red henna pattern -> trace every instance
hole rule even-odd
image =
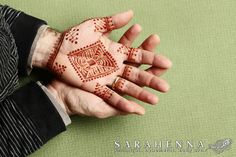
[[[114,87],[115,89],[122,90],[122,89],[124,85],[126,80],[121,78],[119,78],[115,84]]]
[[[131,72],[133,67],[126,65],[128,66],[125,66],[122,76],[122,77],[126,78],[130,76]]]
[[[138,49],[134,48],[131,48],[123,45],[121,46],[117,49],[117,53],[118,52],[127,56],[127,60],[131,61],[135,61],[136,55],[137,57]]]
[[[101,32],[107,32],[113,30],[115,27],[112,20],[112,17],[105,17],[101,18],[98,18],[92,19],[95,26],[94,32],[100,31]]]
[[[113,91],[107,87],[105,86],[103,86],[98,83],[97,82],[95,89],[94,94],[105,100],[109,100],[114,92],[115,91]]]
[[[128,48],[128,60],[131,61],[135,61],[138,51],[138,49],[134,48]]]
[[[57,74],[59,76],[61,76],[67,67],[64,65],[62,65],[56,62],[53,66],[52,69],[53,73],[54,71],[56,75]]]
[[[73,44],[74,43],[75,44],[79,43],[78,42],[79,29],[77,28],[71,28],[70,30],[66,32],[65,36],[65,40],[67,40]]]
[[[117,49],[117,53],[118,52],[122,54],[126,54],[124,55],[128,56],[128,47],[127,47],[123,45],[121,46]]]
[[[54,68],[53,67],[54,60],[55,60],[57,55],[59,51],[59,49],[63,40],[63,36],[65,35],[60,35],[54,44],[51,54],[50,53],[49,58],[47,62],[47,67],[50,69]]]
[[[85,82],[104,77],[118,70],[118,68],[117,64],[115,60],[112,56],[105,48],[105,47],[101,41],[97,41],[97,42],[87,46],[68,53],[68,57],[71,64],[77,73],[80,78],[81,78],[82,82]]]

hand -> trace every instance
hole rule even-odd
[[[136,112],[143,115],[143,108],[135,103],[130,104],[130,102],[106,86],[112,86],[116,91],[119,91],[134,97],[145,102],[153,104],[157,103],[157,98],[155,95],[140,87],[137,85],[142,85],[147,86],[165,93],[169,88],[167,83],[163,80],[149,73],[123,63],[128,62],[142,64],[148,64],[155,67],[168,68],[171,66],[171,62],[166,58],[148,51],[128,47],[110,40],[107,36],[114,29],[126,25],[132,17],[133,13],[131,11],[108,17],[88,20],[79,25],[72,28],[62,34],[53,31],[54,37],[55,45],[52,53],[48,57],[47,68],[55,73],[63,80],[70,84],[95,94],[103,99],[115,107],[127,112]],[[41,64],[42,68],[47,66],[45,64]],[[45,57],[43,61],[42,63],[45,63]]]
[[[98,118],[105,118],[118,115],[126,115],[130,113],[121,111],[120,110],[113,107],[107,103],[97,96],[93,94],[82,90],[69,85],[61,81],[57,80],[53,80],[50,84],[47,85],[47,87],[55,97],[62,106],[67,112],[70,116],[76,114],[84,116],[94,116]],[[130,46],[137,37],[141,31],[141,27],[139,25],[135,24],[126,31],[119,41],[119,43],[124,44],[122,45]],[[160,40],[158,36],[156,35],[151,35],[143,42],[139,48],[141,48],[145,50],[153,51],[155,47],[159,44]],[[159,76],[164,73],[167,69],[164,69],[156,67],[152,67],[147,69],[148,72],[157,75],[155,76]],[[137,65],[139,64],[135,65],[133,66],[139,66]]]

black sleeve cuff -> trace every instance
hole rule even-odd
[[[30,117],[35,124],[36,128],[38,131],[39,136],[45,144],[49,139],[51,139],[52,138],[61,132],[66,130],[66,128],[62,119],[50,100],[40,87],[34,82],[30,82],[30,83],[16,91],[11,96],[19,107],[27,117]]]
[[[41,25],[46,24],[46,22],[40,19],[33,17],[22,12],[15,20],[12,25],[11,28],[12,33],[14,37],[18,51],[19,57],[18,70],[19,68],[19,74],[23,75],[27,75],[27,66],[28,58],[32,44],[39,28]]]

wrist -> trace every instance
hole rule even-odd
[[[46,69],[48,61],[50,58],[50,54],[54,51],[58,44],[58,40],[59,41],[61,37],[61,33],[53,29],[48,27],[43,31],[42,31],[41,35],[40,35],[35,47],[32,58],[32,66],[35,67]]]
[[[53,86],[49,84],[49,85],[46,86],[46,87],[48,91],[54,98],[58,103],[60,105],[64,112],[68,114],[68,112],[66,111],[68,111],[66,106],[65,103],[64,103],[62,98],[59,93]]]

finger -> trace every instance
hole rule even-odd
[[[127,65],[126,65],[123,72],[122,77],[141,86],[143,85],[152,88],[161,92],[167,92],[169,90],[169,86],[167,82],[164,80],[160,78],[145,71],[143,71],[135,67],[134,67]]]
[[[141,49],[146,50],[152,52],[154,52],[152,51],[156,48],[157,44],[158,46],[160,42],[160,39],[158,35],[153,34],[151,35],[147,38],[145,39],[143,43],[138,47]],[[139,67],[140,65],[141,64],[133,63],[126,63],[128,64],[135,67]],[[129,46],[131,45],[127,45],[125,46]]]
[[[132,18],[133,16],[133,12],[132,10],[128,10],[128,11],[116,14],[112,16],[113,26],[114,24],[114,29],[117,29],[122,27],[129,23],[129,22]]]
[[[129,100],[129,103],[133,105],[134,106],[140,106],[140,105],[133,101]],[[142,111],[141,109],[141,114],[137,114],[140,115],[144,115],[145,114],[145,110],[141,105]]]
[[[136,24],[134,25],[127,30],[120,39],[119,42],[120,43],[126,46],[131,46],[134,41],[140,33],[142,29],[140,25]]]
[[[158,35],[154,34],[151,35],[138,47],[144,50],[149,50],[147,51],[153,52],[153,50],[154,50],[156,46],[160,44],[160,37]],[[154,67],[149,67],[149,68],[144,71],[146,71],[156,76],[160,76],[166,72],[168,70],[166,69]]]
[[[151,67],[145,70],[146,71],[156,76],[160,76],[165,73],[168,69],[157,68],[155,67]]]
[[[152,52],[140,49],[129,47],[126,46],[119,43],[113,42],[113,41],[111,42],[112,52],[116,51],[118,53],[122,54],[124,61],[127,61],[132,63],[145,64],[149,64],[149,65],[161,68],[170,68],[172,64],[170,60],[162,55],[156,54]]]
[[[122,97],[118,94],[106,86],[101,85],[98,83],[97,83],[93,93],[107,102],[112,105],[116,108],[117,108],[123,111],[123,112],[134,113],[138,114],[143,115],[144,113],[145,112],[143,107],[137,104],[131,103],[126,99]]]
[[[112,16],[105,17],[99,18],[95,18],[94,17],[93,22],[95,26],[95,32],[98,31],[102,33],[106,33],[112,31],[113,29],[117,29],[122,27],[129,23],[133,16],[133,11],[131,10],[128,11],[116,14]]]
[[[111,105],[106,102],[102,100],[100,103],[96,104],[96,107],[99,109],[95,110],[97,112],[94,112],[93,116],[97,117],[98,118],[105,118],[121,115],[126,115],[130,113],[124,112],[113,107],[111,106],[113,105]]]
[[[151,35],[146,39],[144,41],[139,47],[139,48],[144,50],[151,51],[151,52],[155,50],[153,49],[157,48],[155,47],[160,44],[160,37],[157,35],[153,34]]]
[[[153,53],[153,52],[148,51],[140,49],[132,48],[128,48],[127,61],[129,61],[135,63],[142,64],[146,64],[157,67],[162,68],[167,68],[167,69],[171,67],[172,65],[171,61],[167,58],[161,55]]]
[[[118,79],[115,83],[114,87],[113,88],[118,91],[131,96],[142,101],[152,104],[156,104],[158,100],[157,96],[140,87],[133,83],[122,78],[118,78]]]

